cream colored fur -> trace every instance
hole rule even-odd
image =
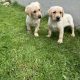
[[[30,33],[32,25],[33,27],[34,25],[35,30],[34,31],[34,36],[38,37],[40,35],[38,33],[40,25],[41,15],[42,15],[41,12],[40,3],[38,2],[33,2],[25,8],[25,11],[27,15],[26,17],[26,21],[27,31],[28,32]]]
[[[74,26],[73,17],[69,14],[64,13],[64,11],[62,7],[58,6],[55,6],[51,7],[48,11],[49,16],[48,23],[48,33],[47,37],[51,37],[51,34],[53,30],[58,30],[59,32],[59,36],[58,43],[63,43],[64,27],[65,29],[66,26],[70,26],[72,31],[71,36],[74,37],[75,37]],[[59,20],[58,21],[58,19],[59,19]]]

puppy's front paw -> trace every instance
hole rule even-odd
[[[72,37],[75,37],[75,34],[71,34]]]
[[[34,33],[34,36],[37,37],[40,35],[38,33]]]
[[[46,35],[46,37],[50,38],[52,36],[50,35]]]
[[[60,39],[58,41],[59,44],[63,43],[63,41],[64,40]]]

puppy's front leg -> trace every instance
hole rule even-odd
[[[30,33],[31,32],[31,28],[30,25],[27,25],[27,33]]]
[[[52,32],[50,28],[48,28],[48,33],[47,37],[51,37]]]
[[[39,30],[39,26],[41,25],[38,25],[35,27],[34,36],[37,37],[39,36],[38,32]]]
[[[63,43],[63,41],[64,29],[62,28],[60,29],[59,30],[59,36],[58,43]]]

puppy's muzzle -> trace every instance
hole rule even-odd
[[[41,16],[41,15],[39,15],[38,17],[40,20]]]
[[[60,17],[58,15],[56,18],[56,21],[60,21]]]

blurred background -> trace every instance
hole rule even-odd
[[[72,14],[73,18],[74,18],[75,26],[77,26],[77,28],[79,28],[80,22],[80,0],[12,0],[13,2],[16,1],[23,6],[26,6],[30,3],[34,1],[36,1],[40,2],[43,14],[43,16],[47,14],[48,9],[52,6],[59,5],[57,6],[62,6],[64,9],[65,13],[69,13]]]

